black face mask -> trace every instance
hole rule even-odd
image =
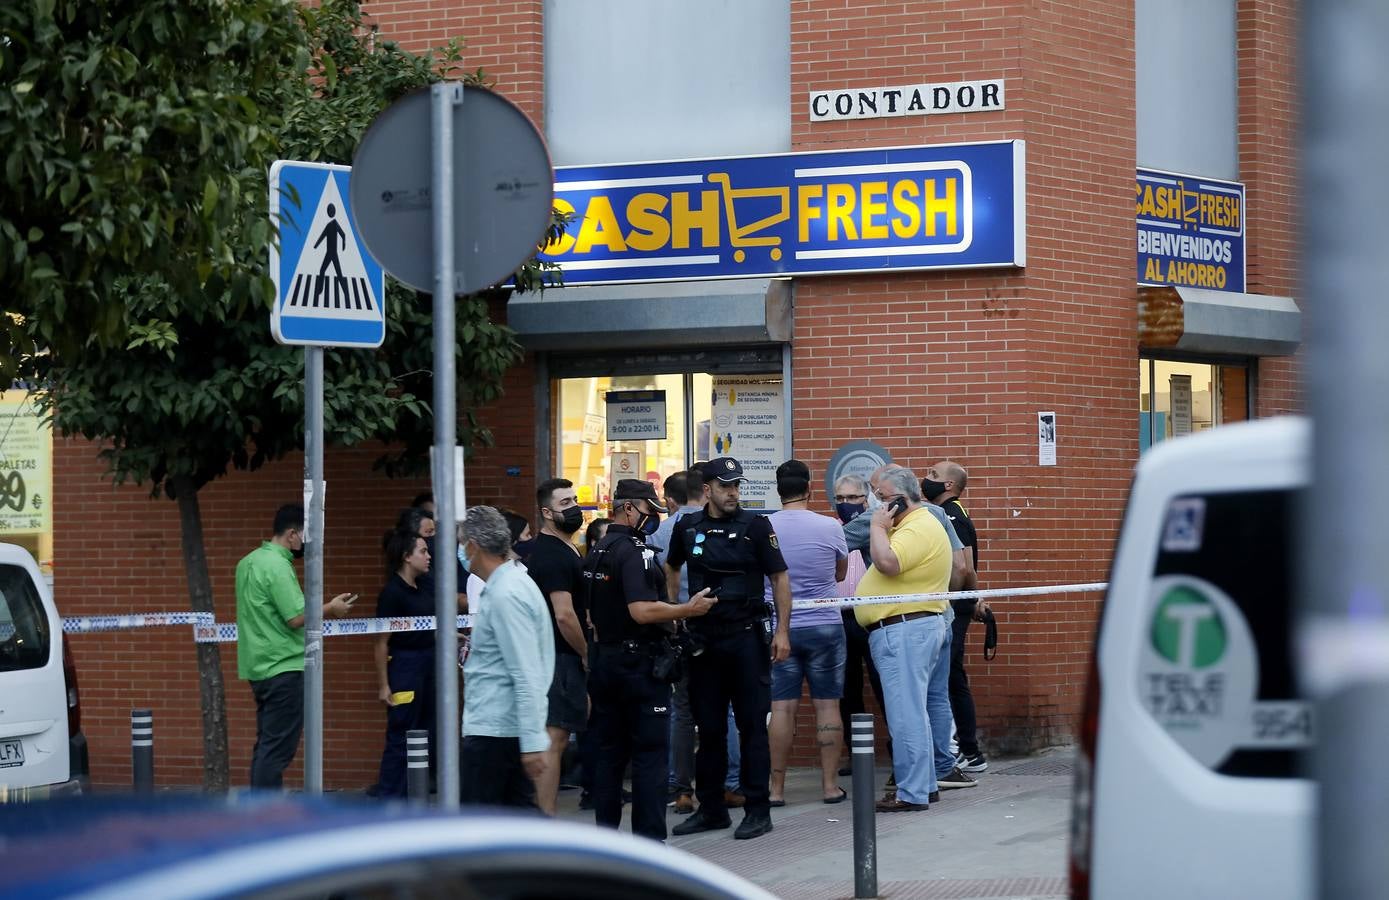
[[[556,528],[565,534],[573,534],[583,526],[583,511],[577,506],[573,506],[566,509],[554,520]]]
[[[291,549],[291,554],[294,559],[303,559],[306,551],[302,545],[296,549]]]
[[[845,502],[836,504],[836,511],[842,522],[846,524],[861,514],[866,510],[866,503],[855,504]]]
[[[934,501],[945,492],[945,483],[928,479],[922,479],[921,486],[923,494],[929,501]]]

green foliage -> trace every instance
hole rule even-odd
[[[36,358],[46,390],[40,398],[59,431],[101,441],[114,479],[149,484],[154,493],[171,494],[175,482],[200,487],[233,467],[251,469],[303,446],[303,351],[274,344],[267,321],[272,298],[266,249],[274,236],[268,218],[268,166],[274,158],[350,163],[359,139],[378,113],[399,96],[446,76],[481,82],[481,73],[463,74],[458,41],[428,57],[417,56],[376,38],[362,25],[356,2],[327,0],[315,9],[289,4],[295,15],[289,48],[273,51],[274,77],[237,82],[233,117],[209,126],[211,147],[230,142],[243,150],[234,161],[217,152],[220,169],[214,178],[199,145],[162,146],[158,165],[180,173],[180,199],[189,204],[171,232],[187,244],[159,244],[163,258],[150,268],[112,262],[90,299],[103,321],[100,329],[72,331],[63,317],[26,319],[28,339],[54,351]],[[325,425],[329,442],[348,444],[384,441],[396,448],[378,462],[393,474],[421,470],[433,437],[431,300],[387,279],[387,340],[380,350],[330,350],[325,353]],[[457,302],[459,431],[462,441],[488,440],[471,411],[499,396],[502,375],[521,355],[510,330],[491,321],[484,297],[469,297]],[[554,282],[555,272],[532,259],[516,276],[522,290]],[[216,221],[218,242],[211,242],[205,223]],[[59,324],[70,340],[54,340]],[[549,238],[565,225],[557,217]],[[203,36],[220,47],[228,39]],[[166,81],[164,91],[185,90]],[[257,6],[222,2],[217,7]]]
[[[64,357],[87,346],[118,347],[127,337],[124,306],[112,297],[115,282],[157,272],[180,295],[196,294],[210,277],[236,279],[243,248],[235,244],[245,170],[274,155],[275,138],[256,99],[308,61],[293,4],[273,0],[22,0],[0,4],[0,166],[0,282],[7,311],[23,318],[22,326],[9,316],[0,333],[0,379],[13,378],[34,343]]]

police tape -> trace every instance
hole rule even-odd
[[[192,626],[195,643],[228,643],[237,641],[237,624],[216,622],[214,614],[206,612],[174,612],[72,617],[62,618],[62,629],[65,634],[86,634],[172,626]],[[1100,592],[1107,588],[1106,581],[1076,584],[866,597],[799,599],[793,601],[792,610],[943,601],[958,599],[990,599],[1006,597],[1049,596],[1060,594]],[[324,621],[323,637],[436,631],[436,619],[433,615],[407,617],[354,618]],[[460,629],[471,627],[471,615],[461,614],[456,617],[456,627]]]

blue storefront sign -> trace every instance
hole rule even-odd
[[[1245,289],[1245,190],[1243,184],[1139,168],[1136,180],[1136,207],[1138,240],[1137,279],[1140,285],[1195,287],[1242,293]]]
[[[851,272],[1020,266],[1025,264],[1024,141],[983,143],[557,168],[556,206],[577,216],[562,240],[541,256],[562,266],[566,285],[847,273]]]

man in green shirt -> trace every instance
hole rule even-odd
[[[242,558],[236,570],[238,676],[250,682],[256,704],[257,737],[251,765],[250,784],[253,788],[281,789],[283,772],[295,755],[303,727],[304,617],[305,599],[291,560],[303,556],[304,509],[300,504],[283,505],[275,514],[272,539]],[[340,594],[323,606],[324,615],[342,619],[350,611],[356,595]]]

